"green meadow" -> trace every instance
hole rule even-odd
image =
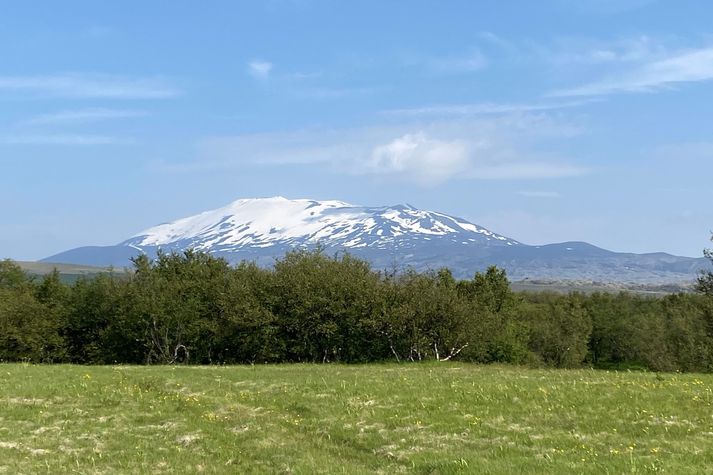
[[[0,364],[0,473],[434,473],[696,473],[711,472],[713,465],[713,375],[583,370],[527,369],[521,367],[432,362],[420,364],[209,366],[93,366]]]

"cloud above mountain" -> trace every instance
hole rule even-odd
[[[198,159],[178,164],[158,163],[153,165],[165,171],[190,172],[223,169],[238,169],[245,166],[279,166],[326,167],[338,174],[370,176],[385,180],[405,181],[428,187],[439,185],[453,179],[480,180],[526,180],[571,177],[588,173],[588,167],[567,158],[555,150],[548,150],[548,143],[558,143],[582,132],[573,121],[562,121],[542,113],[533,114],[517,113],[484,118],[409,123],[358,128],[305,130],[281,133],[252,134],[206,138],[199,143]]]
[[[469,144],[460,140],[445,141],[431,138],[422,133],[406,134],[387,143],[374,147],[365,165],[364,171],[368,173],[389,175],[394,174],[403,175],[417,182],[425,184],[440,183],[467,171],[470,167]]]

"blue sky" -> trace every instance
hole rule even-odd
[[[263,1],[144,1],[102,2],[68,0],[64,2],[4,2],[0,26],[0,255],[18,259],[38,259],[76,246],[114,244],[149,226],[223,205],[238,198],[281,195],[291,198],[337,199],[364,205],[407,203],[460,216],[521,241],[534,244],[580,239],[612,250],[700,256],[713,228],[711,175],[713,163],[713,3],[706,1],[597,0],[536,2],[267,0]]]

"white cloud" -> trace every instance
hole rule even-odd
[[[489,62],[487,57],[478,49],[471,49],[464,51],[438,52],[424,53],[424,50],[415,50],[402,52],[394,58],[398,66],[416,69],[414,70],[425,71],[435,75],[452,75],[473,73],[482,70],[488,66]],[[368,63],[370,67],[375,67],[377,63],[370,58],[357,58],[355,60],[361,67]]]
[[[308,80],[317,79],[323,76],[325,74],[321,71],[314,71],[312,72],[296,72],[290,73],[284,76],[289,80],[302,81]]]
[[[529,45],[537,56],[549,63],[556,65],[570,68],[574,66],[593,66],[612,65],[630,63],[638,63],[660,59],[669,54],[668,49],[660,42],[646,35],[622,38],[604,41],[590,38],[570,37],[558,38],[553,46],[535,45]]]
[[[590,98],[619,93],[655,92],[682,84],[713,80],[713,48],[709,41],[693,47],[691,42],[677,37],[656,38],[646,35],[631,36],[605,40],[583,37],[558,37],[547,43],[538,43],[530,41],[506,41],[490,33],[481,33],[480,37],[489,44],[498,47],[511,61],[528,62],[544,63],[552,69],[551,74],[557,77],[584,77],[576,87],[563,87],[547,93],[544,97],[583,97]]]
[[[713,142],[684,142],[682,143],[675,143],[659,146],[650,151],[651,157],[659,161],[659,163],[667,163],[676,162],[684,164],[688,167],[697,162],[707,165],[713,160]]]
[[[129,78],[111,75],[91,74],[58,74],[54,75],[34,76],[0,76],[0,91],[10,91],[14,93],[21,93],[62,97],[79,98],[131,99],[160,99],[173,97],[178,95],[182,92],[159,78]]]
[[[490,31],[482,31],[477,34],[478,38],[482,40],[486,43],[496,47],[504,50],[508,50],[512,51],[515,47],[511,41],[507,40],[500,36]]]
[[[543,66],[554,69],[556,76],[570,77],[574,74],[584,73],[590,78],[595,68],[613,68],[650,62],[666,58],[674,51],[685,46],[680,39],[670,38],[662,40],[646,35],[639,35],[605,39],[579,36],[563,36],[555,37],[545,42],[528,39],[506,39],[489,32],[480,32],[478,36],[486,48],[494,50],[489,56],[497,57],[500,62],[506,62],[512,65],[522,65],[543,70]]]
[[[393,140],[388,143],[375,146],[366,162],[365,171],[372,174],[402,175],[419,183],[429,185],[439,184],[459,174],[467,171],[470,165],[468,144],[459,140],[446,141],[429,138],[423,132],[414,134],[406,134]]]
[[[57,145],[80,146],[109,145],[119,145],[132,143],[132,140],[102,135],[77,135],[55,134],[53,135],[24,135],[0,137],[0,144],[9,145]]]
[[[536,152],[549,140],[558,143],[575,133],[569,123],[559,123],[540,114],[530,115],[521,113],[510,116],[481,118],[476,120],[432,122],[427,124],[409,124],[335,130],[305,130],[288,133],[276,133],[207,138],[199,144],[198,160],[173,167],[167,163],[159,164],[161,170],[181,172],[201,170],[238,169],[247,165],[258,166],[288,165],[293,166],[316,166],[342,174],[378,176],[384,179],[414,182],[426,186],[435,186],[454,179],[484,179],[493,180],[561,178],[585,174],[589,171],[584,167],[563,159],[552,153]]]
[[[576,107],[594,102],[593,98],[592,99],[576,100],[564,102],[547,102],[526,104],[500,103],[456,104],[385,110],[382,114],[390,115],[409,116],[452,116],[483,115],[499,115],[526,112],[532,112],[554,110]]]
[[[708,81],[713,79],[713,47],[670,54],[667,58],[644,62],[625,72],[573,88],[556,91],[549,95],[553,96],[592,96],[626,92],[651,92],[680,83]]]
[[[255,78],[261,80],[267,79],[270,75],[274,65],[270,62],[262,60],[253,60],[248,65],[248,73]]]
[[[109,120],[131,118],[142,117],[148,115],[146,111],[113,109],[101,108],[86,108],[88,109],[69,110],[39,115],[22,121],[20,125],[45,125],[72,124],[93,122]]]

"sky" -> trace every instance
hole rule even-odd
[[[0,1],[0,257],[31,261],[82,245],[113,245],[150,226],[218,207],[240,198],[283,196],[289,198],[336,199],[369,207],[407,203],[419,208],[446,212],[531,245],[580,240],[615,251],[656,252],[700,257],[713,231],[713,1],[591,0],[572,1],[368,0],[353,2],[327,0],[185,1]]]

